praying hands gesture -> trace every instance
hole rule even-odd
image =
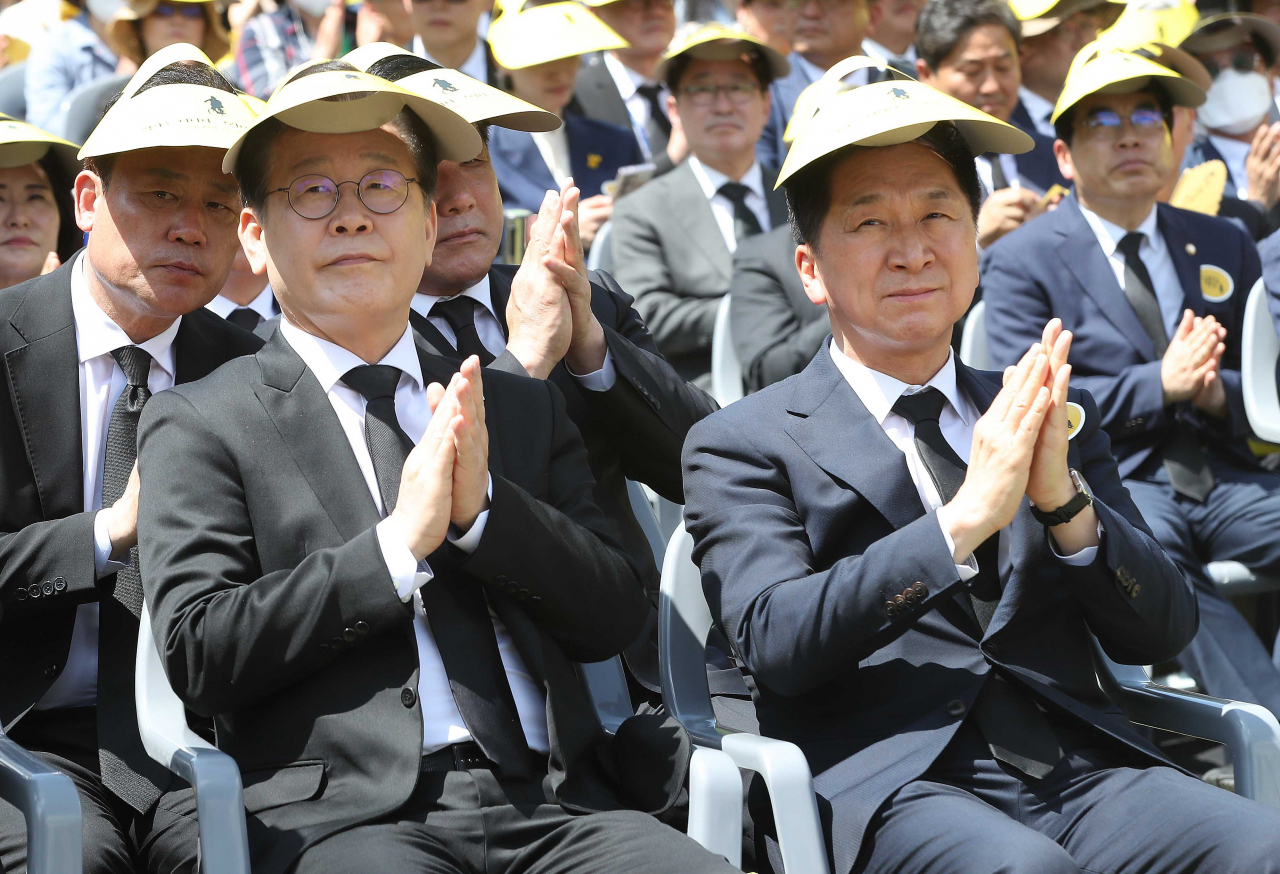
[[[1198,407],[1211,415],[1221,418],[1227,416],[1227,402],[1219,371],[1220,362],[1225,350],[1226,329],[1212,316],[1198,317],[1189,309],[1184,311],[1183,317],[1162,359],[1161,376],[1165,404],[1192,400]]]

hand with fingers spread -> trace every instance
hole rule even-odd
[[[419,562],[439,547],[444,541],[451,519],[455,456],[454,429],[463,425],[462,416],[456,414],[459,375],[455,374],[447,389],[436,382],[428,385],[427,396],[433,415],[424,435],[407,457],[402,472],[396,505],[388,519]]]
[[[1274,207],[1280,200],[1280,123],[1261,125],[1255,134],[1246,158],[1247,199],[1260,202],[1268,210]]]
[[[573,318],[565,285],[567,274],[576,272],[565,262],[566,234],[564,223],[573,221],[572,211],[567,219],[564,206],[572,194],[572,203],[577,204],[577,189],[568,182],[560,192],[548,191],[533,223],[529,241],[520,267],[513,280],[506,311],[509,334],[507,347],[530,375],[544,380],[567,352],[572,338]]]
[[[938,523],[950,534],[955,547],[954,556],[957,562],[965,561],[981,543],[1011,522],[1026,492],[1042,426],[1051,405],[1051,392],[1046,383],[1049,371],[1049,358],[1038,342],[1024,356],[1008,375],[1004,386],[974,428],[969,460],[964,481],[951,501],[938,510]]]
[[[453,469],[451,522],[461,534],[467,532],[474,524],[479,514],[488,508],[488,440],[479,357],[471,356],[463,364],[459,375],[455,376],[452,400],[454,407],[448,411],[454,420],[451,430],[455,451],[455,460]]]
[[[1196,317],[1191,310],[1186,310],[1162,359],[1161,376],[1165,404],[1176,403],[1194,399],[1206,386],[1209,373],[1215,372],[1224,349],[1225,329],[1212,316]]]

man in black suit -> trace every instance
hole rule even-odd
[[[229,359],[255,351],[261,341],[202,309],[224,283],[236,248],[237,186],[220,168],[223,153],[254,114],[193,46],[178,46],[156,55],[139,70],[80,151],[87,164],[75,181],[78,227],[90,233],[87,247],[57,271],[0,293],[0,341],[6,377],[0,381],[0,608],[0,720],[11,737],[71,776],[79,793],[84,821],[85,872],[170,871],[163,834],[176,815],[157,801],[170,777],[142,748],[135,717],[134,662],[142,597],[136,554],[137,481],[134,466],[138,414],[154,393],[204,377]],[[26,834],[22,813],[0,801],[0,870],[26,870]],[[208,114],[205,100],[219,104],[221,115]],[[165,122],[144,132],[140,120]]]
[[[352,132],[309,134],[264,113],[228,156],[245,193],[240,236],[255,270],[267,270],[284,317],[262,350],[148,408],[140,428],[141,544],[147,596],[169,678],[189,708],[214,719],[220,744],[243,770],[254,870],[265,874],[364,871],[599,871],[617,871],[729,872],[729,865],[636,809],[662,811],[678,793],[688,748],[680,733],[653,717],[623,727],[610,743],[572,662],[609,659],[639,634],[648,607],[641,581],[591,497],[593,483],[584,448],[555,385],[492,371],[425,352],[409,325],[410,302],[434,246],[436,157],[465,163],[482,144],[467,121],[341,61],[305,70],[277,94],[290,121],[333,128],[332,98],[341,98]],[[533,230],[557,268],[569,269],[552,241],[560,225],[558,212]],[[627,736],[659,742],[640,749]]]
[[[1083,871],[1187,871],[1276,872],[1275,838],[1280,812],[1222,791],[1175,769],[1138,733],[1096,683],[1093,636],[1113,659],[1130,665],[1160,661],[1178,652],[1196,630],[1193,590],[1151,536],[1122,485],[1090,395],[1069,388],[1071,336],[1053,319],[1007,374],[974,372],[955,360],[949,341],[978,284],[975,230],[980,192],[972,154],[1029,147],[1025,134],[913,82],[859,88],[831,99],[795,142],[782,175],[801,245],[798,262],[808,296],[828,309],[834,338],[802,373],[737,402],[695,426],[686,445],[687,518],[711,611],[755,681],[761,731],[799,744],[810,764],[836,873],[986,871],[1075,874]]]

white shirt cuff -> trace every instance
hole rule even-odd
[[[480,513],[468,531],[455,537],[452,525],[446,536],[449,542],[462,551],[468,554],[473,553],[481,540],[487,521],[489,510],[487,509]],[[490,473],[488,478],[487,495],[490,501],[492,500],[492,478]]]
[[[100,511],[95,514],[93,529],[95,569],[96,576],[101,577],[117,572],[126,566],[127,562],[111,560],[112,546],[108,528],[108,517]]]
[[[1096,557],[1098,546],[1086,547],[1071,555],[1063,555],[1059,552],[1057,544],[1050,533],[1049,540],[1052,552],[1061,561],[1071,566],[1082,567],[1092,564]],[[1100,521],[1097,527],[1100,542],[1103,535],[1103,529]]]
[[[602,367],[598,370],[591,373],[580,375],[573,372],[566,361],[566,368],[579,384],[587,390],[601,392],[610,390],[616,382],[616,371],[610,351],[606,349],[606,355]]]
[[[425,559],[420,562],[415,560],[399,527],[390,517],[380,521],[376,527],[376,535],[383,558],[399,598],[406,603],[412,599],[414,593],[433,578],[433,573]]]
[[[972,553],[966,560],[964,564],[955,564],[957,573],[961,582],[967,582],[973,578],[978,572],[978,567],[976,558]],[[940,529],[950,554],[954,555],[955,549],[955,545],[953,539],[946,528],[940,525]]]

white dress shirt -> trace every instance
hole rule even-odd
[[[434,578],[426,562],[418,563],[397,531],[384,518],[375,530],[387,569],[402,601],[413,601],[414,628],[420,664],[418,691],[423,713],[423,752],[428,752],[471,739],[453,698],[444,665],[424,612],[420,589]],[[380,514],[385,512],[364,430],[366,398],[340,380],[348,370],[366,364],[358,356],[335,344],[306,333],[285,319],[280,320],[280,333],[320,382],[338,418]],[[421,440],[432,417],[412,331],[407,325],[405,332],[379,364],[396,367],[402,372],[394,397],[398,423],[415,444]],[[490,611],[500,652],[525,736],[532,749],[549,752],[544,698],[500,619]],[[478,545],[488,518],[485,510],[466,534],[451,541],[461,550],[470,554]]]
[[[1138,253],[1149,274],[1168,336],[1172,339],[1185,308],[1185,295],[1181,282],[1165,241],[1158,229],[1157,210],[1154,205],[1151,211],[1135,231],[1144,235]],[[1118,244],[1129,232],[1081,206],[1081,210],[1104,252],[1120,287],[1123,291],[1126,261],[1123,254],[1117,251]]]
[[[459,71],[483,83],[491,85],[497,84],[488,81],[488,70],[486,50],[486,43],[479,34],[472,52],[460,67]],[[425,59],[443,66],[448,66],[435,59],[426,51],[425,46],[420,36],[415,34],[412,44],[412,52]]]
[[[258,314],[262,321],[266,321],[279,315],[273,291],[269,283],[259,295],[248,304],[243,306],[219,294],[205,306],[206,308],[225,320],[234,311],[241,308],[247,308]]]
[[[871,369],[845,355],[833,338],[830,347],[833,362],[867,409],[897,448],[903,453],[910,475],[924,507],[934,514],[943,503],[936,486],[915,445],[914,424],[891,410],[899,397],[920,392],[929,387],[937,389],[947,399],[939,418],[939,426],[944,438],[960,459],[968,464],[972,443],[974,427],[980,417],[979,411],[958,386],[954,352],[950,353],[944,366],[923,386],[909,385],[887,375]],[[1097,547],[1089,547],[1069,556],[1061,556],[1050,538],[1051,547],[1059,558],[1074,566],[1086,566],[1095,559]],[[976,557],[971,554],[964,564],[955,565],[961,581],[969,581],[978,571]],[[1004,563],[1009,547],[1006,529],[1001,529],[998,540],[999,560]],[[943,537],[949,549],[954,553],[954,541],[946,529],[942,528]]]
[[[1001,153],[997,155],[1002,170],[1009,187],[1013,189],[1024,187],[1018,171],[1015,155]],[[984,199],[996,190],[991,162],[985,155],[977,155],[975,159],[975,166],[985,192]]]
[[[1209,135],[1209,141],[1221,154],[1230,176],[1230,180],[1236,187],[1235,196],[1239,199],[1248,200],[1248,183],[1246,165],[1246,160],[1252,144],[1216,135]]]
[[[734,232],[734,204],[728,197],[717,192],[725,183],[732,181],[728,176],[704,164],[695,156],[691,155],[687,160],[692,171],[709,202],[721,234],[730,252],[734,252],[737,245]],[[771,219],[765,194],[761,165],[756,161],[739,181],[749,189],[746,202],[759,223],[763,233],[772,229]]]
[[[648,141],[647,128],[651,113],[650,103],[637,91],[638,86],[653,83],[641,74],[627,67],[610,52],[602,52],[603,61],[616,86],[631,119],[633,132],[647,160],[652,159],[653,151]],[[664,83],[658,95],[659,106],[665,106],[666,96],[670,93]]]
[[[469,297],[481,305],[475,309],[475,324],[478,336],[485,349],[497,358],[505,351],[507,341],[494,310],[487,272],[479,282],[458,295],[444,297],[418,293],[411,301],[411,308],[430,321],[441,333],[450,344],[456,348],[457,338],[450,324],[440,314],[432,315],[432,309],[437,302],[450,300],[454,297]],[[610,353],[607,349],[604,362],[599,370],[583,375],[575,374],[566,363],[566,367],[582,388],[593,391],[606,391],[612,388],[616,380],[616,370]]]
[[[557,186],[562,186],[565,180],[573,175],[569,144],[566,126],[562,125],[555,130],[543,132],[539,131],[530,133],[542,158]]]
[[[78,349],[84,512],[95,512],[102,508],[103,473],[108,425],[113,407],[126,386],[125,375],[110,353],[116,349],[134,344],[125,332],[109,318],[93,298],[86,278],[87,256],[81,252],[71,270],[71,294]],[[99,607],[96,602],[78,605],[67,665],[37,704],[35,710],[95,705],[96,699]],[[158,336],[137,345],[152,356],[147,384],[153,394],[174,386],[174,362],[172,343],[180,324],[180,317]],[[99,577],[114,573],[125,565],[112,560],[106,515],[98,513],[94,518],[95,568]]]
[[[1043,135],[1056,139],[1056,131],[1050,119],[1054,110],[1054,104],[1024,86],[1019,86],[1019,98],[1030,116],[1037,132]]]
[[[906,65],[914,69],[917,53],[914,45],[909,45],[905,53],[899,54],[894,52],[887,47],[869,38],[862,41],[862,51],[864,55],[887,64],[891,62],[895,62]]]

